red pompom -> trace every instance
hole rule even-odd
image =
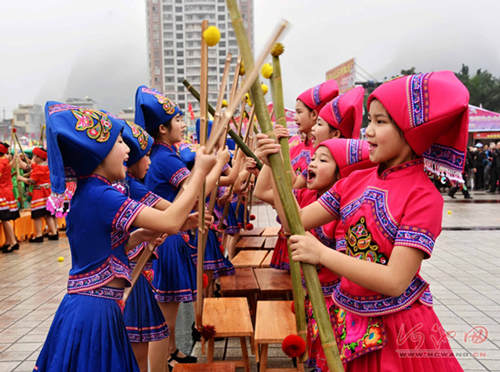
[[[210,339],[216,335],[216,331],[214,326],[212,325],[205,325],[201,327],[201,336],[206,340]]]
[[[252,223],[248,223],[246,226],[246,230],[253,230],[254,227]]]
[[[21,197],[18,197],[17,200],[19,202],[21,202]]]
[[[13,133],[16,133],[17,131],[17,129],[15,128],[13,128]]]
[[[223,245],[219,245],[220,250],[223,256],[225,253],[225,249]]]
[[[208,276],[205,274],[203,274],[203,288],[206,288],[208,285]]]
[[[298,357],[304,353],[306,349],[306,344],[304,340],[300,336],[296,335],[289,335],[283,340],[282,345],[282,349],[285,353],[285,354],[291,358],[295,358]]]
[[[291,310],[293,314],[295,314],[295,310],[294,303],[292,300],[291,305]]]
[[[28,196],[32,196],[32,192],[28,192],[27,194]]]
[[[249,218],[251,221],[255,220],[256,218],[256,216],[252,214],[251,214]]]

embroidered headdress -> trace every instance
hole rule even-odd
[[[71,199],[77,177],[88,175],[101,163],[111,150],[124,126],[124,121],[106,113],[100,111],[49,101],[45,107],[45,111],[47,126],[47,149],[52,193],[47,203],[47,209],[58,217],[65,215],[64,202]]]
[[[383,84],[372,93],[368,100],[368,109],[373,98],[379,100],[402,131],[407,141],[416,154],[424,156],[426,170],[439,175],[443,173],[450,179],[463,182],[461,175],[465,161],[469,116],[468,110],[469,92],[452,71],[440,71],[430,73],[413,75],[401,77]]]
[[[307,90],[298,96],[297,100],[301,100],[304,104],[312,110],[315,110],[319,113],[326,103],[336,97],[339,93],[339,89],[337,83],[333,80],[327,80],[327,81]]]
[[[332,127],[339,130],[344,138],[352,138],[357,139],[359,136],[362,123],[363,111],[364,87],[357,87],[349,91],[338,96],[324,106],[319,113],[319,116],[324,120]]]
[[[47,160],[47,151],[44,149],[39,147],[35,147],[32,152],[33,152],[34,155],[36,155],[41,158],[45,160]]]
[[[337,139],[332,139],[321,142],[318,147],[323,146],[327,147],[332,155],[336,163],[340,173],[340,177],[344,178],[354,171],[373,167],[377,164],[372,163],[369,158],[369,145],[366,141],[354,139],[345,139],[335,138]]]
[[[122,135],[125,142],[130,149],[129,156],[127,163],[127,167],[129,167],[136,163],[149,152],[152,146],[154,141],[152,137],[142,128],[138,125],[134,123],[129,121],[125,121],[124,129]]]
[[[135,118],[134,122],[144,128],[149,132],[153,131],[162,124],[165,124],[178,114],[183,115],[183,113],[177,105],[170,99],[159,92],[143,85],[137,89],[135,102]]]

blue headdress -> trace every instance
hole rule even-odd
[[[183,115],[183,113],[175,103],[167,97],[155,90],[142,85],[137,89],[135,103],[136,101],[135,112],[135,123],[150,132],[158,128],[161,124],[165,124],[178,114]]]
[[[47,204],[47,209],[58,217],[65,215],[64,202],[70,200],[76,188],[76,178],[88,175],[100,164],[112,149],[118,136],[124,128],[124,121],[104,112],[74,106],[53,101],[48,101],[45,107],[48,162],[49,166],[52,192]]]

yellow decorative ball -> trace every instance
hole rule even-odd
[[[453,214],[452,213],[451,210],[448,210],[447,213],[449,215]]]
[[[279,43],[276,43],[271,50],[271,52],[270,52],[273,57],[277,57],[281,55],[284,51],[284,47],[283,44]]]
[[[247,103],[249,107],[252,107],[253,106],[252,102],[248,93],[245,95],[246,105]]]
[[[240,65],[240,69],[239,74],[242,76],[244,76],[246,72],[244,67],[243,60]]]
[[[273,67],[268,63],[265,63],[261,69],[261,74],[265,79],[269,79],[271,76],[273,72]]]
[[[261,88],[263,92],[264,96],[265,95],[268,93],[268,89],[269,89],[267,85],[265,84],[261,84]]]
[[[216,26],[209,26],[203,33],[203,37],[206,44],[210,47],[217,45],[220,40],[221,36],[221,34],[219,30]]]
[[[58,262],[63,262],[64,261],[64,257],[63,256],[59,256],[61,257],[58,257]]]
[[[227,100],[223,99],[222,103],[222,107],[227,107],[228,105],[228,104]]]

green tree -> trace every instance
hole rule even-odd
[[[500,112],[500,79],[494,76],[486,70],[478,69],[475,75],[471,77],[469,73],[469,67],[463,64],[462,65],[462,69],[455,74],[461,82],[466,86],[470,94],[470,104],[477,106],[481,106],[486,109],[497,112]]]

